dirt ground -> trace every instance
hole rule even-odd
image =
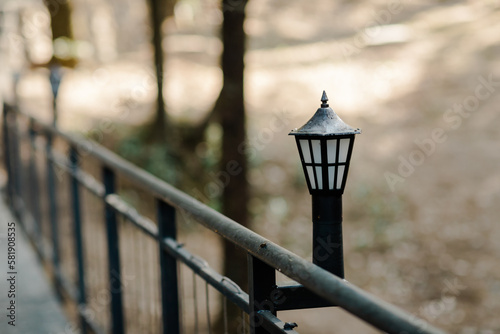
[[[500,101],[500,1],[364,1],[290,0],[286,1],[250,0],[245,28],[249,36],[249,48],[246,60],[246,98],[251,169],[250,178],[254,195],[250,204],[255,230],[304,257],[310,257],[310,202],[293,140],[287,136],[289,130],[305,123],[318,107],[322,90],[326,90],[332,107],[348,123],[364,131],[357,137],[344,198],[344,227],[346,278],[354,284],[451,333],[468,334],[500,334],[500,241],[500,153],[500,122],[498,108]],[[103,125],[103,117],[122,123],[140,123],[149,117],[155,93],[150,51],[145,37],[144,8],[140,7],[127,16],[136,23],[135,36],[114,31],[117,54],[104,57],[106,49],[94,42],[101,60],[85,59],[78,68],[65,74],[60,93],[61,127],[72,130],[96,132],[113,131]],[[184,1],[176,7],[176,18],[166,24],[165,50],[167,54],[165,95],[169,115],[179,121],[196,121],[209,110],[221,87],[221,73],[217,66],[221,45],[216,36],[221,14],[214,2]],[[340,310],[321,309],[279,314],[284,320],[297,322],[301,333],[371,333],[375,331]],[[41,117],[46,117],[48,83],[43,69],[23,73],[18,92],[26,106],[36,106]],[[113,6],[96,1],[104,13],[113,13]],[[206,157],[207,147],[202,145],[192,158]],[[219,130],[215,127],[212,132],[216,138]]]

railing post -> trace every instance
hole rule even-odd
[[[269,332],[262,326],[263,320],[258,311],[269,310],[275,317],[277,312],[272,301],[270,300],[272,292],[276,287],[276,276],[275,269],[257,258],[249,254],[248,257],[249,289],[250,315],[249,313],[250,325],[250,334],[266,334]]]
[[[180,334],[180,319],[178,291],[177,262],[175,258],[167,253],[162,247],[161,242],[166,238],[176,239],[176,216],[174,208],[158,198],[157,203],[157,211],[159,243],[159,255],[161,276],[162,304],[163,334]]]
[[[77,264],[78,284],[78,304],[81,306],[85,306],[86,302],[86,290],[84,270],[84,263],[83,246],[81,226],[81,221],[80,198],[78,180],[73,176],[71,176],[70,187],[71,185],[71,200],[73,217],[74,227],[75,251]],[[78,154],[77,149],[71,146],[69,156],[70,168],[72,172],[77,173],[79,168]],[[81,330],[83,334],[87,334],[87,328],[86,321],[82,313],[80,316],[81,326]]]
[[[36,235],[33,236],[36,241],[39,256],[43,259],[45,255],[43,239],[43,234],[41,216],[39,187],[38,172],[36,157],[36,133],[34,129],[34,123],[31,118],[29,125],[30,155],[29,163],[30,185],[30,191],[31,213],[33,219],[35,231]]]
[[[114,334],[122,334],[125,332],[124,325],[123,306],[122,299],[122,288],[120,264],[119,244],[118,233],[118,227],[116,213],[112,207],[105,202],[105,215],[107,231],[108,259],[108,265],[109,283],[111,298],[111,305],[112,328],[111,332]],[[115,193],[115,175],[113,171],[107,167],[103,167],[103,181],[105,189],[105,196]]]
[[[57,216],[57,198],[54,168],[52,161],[52,147],[53,139],[52,134],[48,133],[46,135],[46,159],[47,181],[49,212],[52,240],[52,258],[56,291],[59,297],[61,297],[61,293],[60,289],[61,285],[60,278],[61,273],[60,268],[59,238]]]

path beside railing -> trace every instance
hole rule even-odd
[[[0,333],[9,334],[56,334],[71,333],[71,327],[67,320],[52,288],[48,281],[48,277],[41,264],[33,248],[28,241],[20,224],[13,216],[2,195],[0,199],[0,270],[1,274],[0,285]],[[8,276],[7,257],[7,225],[10,221],[15,223],[16,233],[16,281],[15,297],[16,313],[15,327],[8,324],[9,319],[6,317],[7,309],[11,299],[7,295],[10,285],[7,281]]]

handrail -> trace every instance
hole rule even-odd
[[[395,307],[377,298],[274,243],[225,216],[188,195],[97,144],[78,135],[66,133],[50,124],[45,123],[22,111],[16,111],[28,118],[37,127],[43,131],[63,138],[82,155],[87,154],[97,159],[105,166],[124,175],[174,207],[182,210],[203,225],[233,243],[241,247],[255,257],[289,277],[323,298],[335,304],[370,324],[389,333],[421,333],[436,334],[444,332],[432,326],[426,322]],[[163,246],[167,249],[173,250],[168,240],[163,240]]]

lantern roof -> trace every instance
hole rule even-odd
[[[300,128],[292,130],[288,135],[299,135],[322,136],[330,136],[341,135],[358,134],[362,131],[358,128],[354,128],[345,123],[329,106],[328,102],[328,98],[324,90],[321,99],[322,103],[321,106],[307,123]]]

